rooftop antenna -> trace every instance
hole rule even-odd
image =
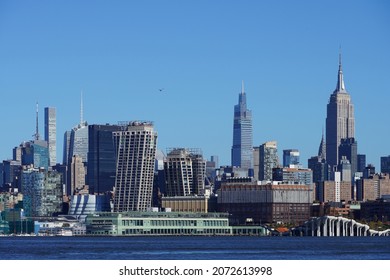
[[[36,131],[34,135],[33,135],[35,139],[35,140],[39,140],[40,137],[39,132],[39,125],[38,114],[39,116],[38,102],[36,102]]]

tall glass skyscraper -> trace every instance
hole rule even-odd
[[[121,131],[121,127],[117,125],[108,125],[110,124],[102,125],[95,124],[93,125],[89,125],[88,130],[88,142],[89,140],[88,148],[87,183],[89,186],[90,193],[102,193],[111,192],[115,184],[116,166],[116,159],[115,148],[113,138],[113,131]]]
[[[67,131],[64,133],[63,150],[63,165],[68,165],[69,157],[69,149],[70,143],[71,131]]]
[[[233,135],[233,145],[231,151],[231,162],[232,166],[240,167],[247,169],[253,169],[253,149],[252,116],[251,111],[247,109],[246,96],[244,89],[244,84],[242,81],[242,89],[239,95],[239,99],[238,104],[234,106],[234,112]]]
[[[141,211],[145,211],[151,206],[153,189],[154,169],[156,150],[157,134],[153,128],[153,123],[149,122],[144,122],[132,121],[123,126],[122,131],[113,132],[114,142],[116,149],[117,160],[116,169],[116,175],[114,197],[114,212]]]
[[[82,94],[81,92],[80,117],[80,123],[71,130],[70,132],[68,152],[67,159],[68,157],[67,164],[69,165],[73,156],[77,155],[81,157],[83,162],[86,163],[88,162],[88,123],[84,120],[83,113],[83,101]],[[65,134],[65,138],[69,135]],[[68,139],[63,139],[66,140]]]
[[[355,136],[355,128],[354,107],[351,101],[351,97],[345,88],[342,69],[341,58],[340,54],[339,63],[338,78],[336,88],[330,98],[327,107],[326,130],[326,159],[328,163],[332,168],[338,165],[339,155],[339,147],[341,143],[341,139],[354,138]]]
[[[44,109],[45,117],[44,121],[45,131],[45,142],[46,140],[48,144],[49,158],[49,166],[53,166],[56,165],[56,152],[57,154],[56,147],[56,109],[54,108],[47,107]]]
[[[75,155],[77,155],[81,157],[83,162],[87,163],[88,159],[88,126],[87,122],[82,122],[71,130],[69,148],[68,161],[68,165],[71,161],[71,158]]]

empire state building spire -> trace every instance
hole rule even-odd
[[[339,57],[339,61],[338,78],[336,88],[334,91],[334,93],[347,93],[344,82],[342,68],[341,53],[340,51]]]

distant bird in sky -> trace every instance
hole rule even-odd
[[[164,90],[164,88],[159,88],[159,90],[158,88],[159,92],[163,92]]]

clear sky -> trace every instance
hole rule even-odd
[[[379,158],[390,154],[389,106],[390,102],[390,1],[230,1],[224,0],[202,1],[21,1],[1,0],[0,5],[0,108],[1,129],[0,159],[12,158],[12,148],[27,140],[31,140],[35,130],[35,103],[39,102],[40,134],[43,135],[43,108],[48,106],[57,108],[57,160],[62,161],[63,133],[80,122],[80,91],[84,97],[84,118],[90,124],[115,123],[126,120],[152,120],[158,133],[158,148],[164,151],[171,147],[201,148],[205,156],[219,155],[221,165],[229,165],[232,140],[233,108],[237,101],[243,79],[249,107],[253,112],[254,146],[276,139],[280,156],[283,149],[300,149],[302,165],[307,166],[307,159],[317,154],[326,116],[326,107],[330,95],[336,87],[339,50],[341,44],[345,85],[355,107],[356,138],[358,142],[358,153],[367,154],[367,163],[374,163],[379,171]]]

